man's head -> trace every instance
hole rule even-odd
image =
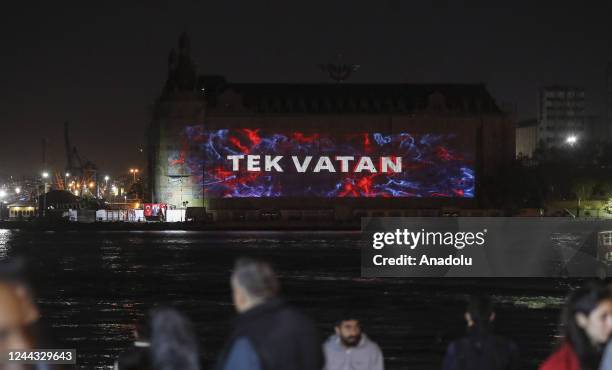
[[[27,332],[27,328],[32,324],[29,319],[23,305],[23,301],[13,285],[0,281],[0,353],[12,349],[28,349],[32,347],[31,339]]]
[[[340,340],[345,347],[353,347],[358,345],[361,339],[362,333],[360,323],[358,319],[351,315],[345,315],[341,320],[337,322],[335,329],[335,333],[340,339]]]
[[[495,319],[495,314],[492,301],[489,296],[471,296],[468,301],[465,316],[468,327],[473,328],[487,328]]]
[[[273,270],[269,264],[264,262],[246,258],[241,258],[236,261],[235,268],[231,277],[231,284],[233,296],[233,301],[237,311],[241,313],[250,309],[277,295],[279,290],[279,282]]]
[[[22,277],[23,275],[24,265],[22,260],[15,260],[8,262],[4,261],[0,263],[0,351],[8,349],[26,349],[31,348],[33,340],[30,335],[28,329],[39,320],[39,312],[34,302],[29,288]]]

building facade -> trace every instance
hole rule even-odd
[[[17,203],[12,203],[7,206],[8,210],[8,215],[10,220],[24,220],[32,218],[37,217],[38,213],[38,205],[34,202],[15,202]]]
[[[538,141],[542,143],[545,147],[557,147],[565,145],[573,145],[576,141],[584,139],[587,132],[585,120],[585,93],[583,88],[563,86],[549,86],[541,89],[539,95],[539,114]]]
[[[178,52],[170,52],[167,82],[157,103],[148,133],[151,201],[169,204],[170,208],[205,207],[219,219],[243,219],[254,213],[295,212],[297,217],[349,217],[365,209],[436,209],[447,207],[477,208],[480,179],[490,175],[515,157],[515,129],[513,120],[501,111],[483,84],[249,84],[231,83],[221,76],[198,76],[189,54],[189,41],[184,34],[180,39]]]
[[[537,147],[538,141],[538,119],[528,119],[530,120],[525,120],[518,123],[516,129],[516,154],[517,158],[531,158],[533,154]]]

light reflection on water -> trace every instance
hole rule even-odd
[[[4,260],[7,259],[10,251],[10,245],[8,242],[10,239],[12,232],[11,230],[1,229],[0,230],[0,260]]]
[[[349,308],[364,318],[368,334],[381,344],[387,359],[386,368],[390,370],[401,368],[437,369],[447,341],[463,332],[463,300],[466,294],[481,292],[493,294],[500,306],[498,329],[514,338],[524,350],[528,367],[532,367],[549,351],[550,341],[554,338],[558,311],[565,295],[567,284],[551,279],[530,280],[526,279],[365,279],[360,277],[359,233],[189,232],[89,232],[51,233],[19,232],[17,236],[0,230],[0,259],[17,252],[27,254],[34,268],[32,278],[39,296],[38,302],[60,345],[78,349],[80,369],[108,367],[121,349],[128,347],[135,323],[153,306],[163,304],[175,306],[188,314],[195,323],[204,351],[204,360],[210,365],[221,347],[233,313],[228,278],[236,256],[249,255],[270,260],[280,274],[285,297],[315,319],[322,333],[329,334],[338,315]]]

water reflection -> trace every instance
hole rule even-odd
[[[10,239],[12,234],[12,230],[0,229],[0,260],[4,260],[8,258],[10,250],[10,244],[8,243]]]
[[[108,368],[120,351],[129,345],[134,326],[151,307],[162,304],[172,305],[184,311],[195,322],[204,352],[204,360],[210,364],[223,344],[233,314],[228,277],[236,256],[248,255],[267,259],[276,267],[282,280],[284,295],[317,321],[322,334],[329,334],[337,317],[347,308],[364,318],[368,332],[385,350],[387,369],[437,368],[447,342],[463,332],[463,299],[466,294],[480,292],[493,293],[500,306],[498,329],[514,338],[525,352],[526,367],[532,367],[547,354],[556,329],[558,311],[568,286],[551,279],[365,279],[360,277],[359,233],[187,232],[90,232],[52,233],[20,232],[16,235],[0,229],[0,258],[6,258],[8,251],[27,255],[32,265],[32,279],[40,298],[38,302],[60,348],[78,348],[80,369]]]

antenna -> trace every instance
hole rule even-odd
[[[340,52],[337,56],[335,63],[319,64],[318,67],[329,75],[329,77],[337,83],[340,83],[345,81],[355,72],[361,67],[357,64],[347,64],[342,62],[342,55]]]

